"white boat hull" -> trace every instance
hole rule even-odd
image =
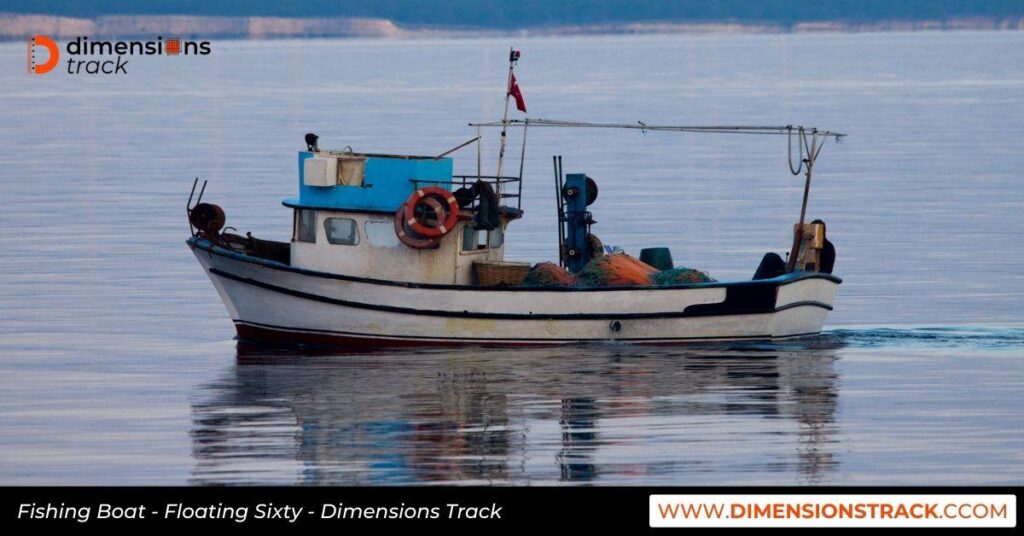
[[[308,271],[228,251],[194,238],[188,241],[226,306],[240,338],[255,341],[364,346],[483,344],[531,345],[605,341],[656,344],[696,341],[772,339],[811,335],[820,333],[841,279],[827,274],[799,273],[766,280],[664,287],[637,287],[594,289],[530,288],[490,288],[400,283]]]

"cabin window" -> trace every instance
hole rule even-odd
[[[316,243],[316,211],[312,210],[299,209],[295,211],[295,233],[294,238],[296,242]]]
[[[355,245],[359,243],[359,235],[356,221],[350,218],[325,218],[324,225],[328,242],[335,245]]]
[[[463,230],[462,241],[462,251],[475,251],[477,244],[477,231],[473,229],[471,225],[466,225]]]
[[[467,252],[484,250],[501,247],[503,240],[503,233],[499,227],[491,231],[473,229],[472,225],[466,225],[463,230],[462,243],[462,251]]]
[[[503,243],[503,229],[499,226],[492,230],[488,234],[488,244],[489,248],[496,249],[502,247]]]
[[[398,248],[401,244],[394,230],[394,221],[367,221],[364,225],[365,234],[367,241],[371,247],[382,248]]]

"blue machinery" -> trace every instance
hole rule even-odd
[[[591,239],[590,226],[595,223],[587,207],[596,200],[598,191],[595,181],[581,173],[563,175],[561,157],[557,155],[554,159],[556,190],[556,197],[559,225],[559,253],[560,263],[573,273],[580,272],[593,255],[596,239]]]

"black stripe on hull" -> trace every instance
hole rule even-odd
[[[535,314],[429,310],[358,302],[328,297],[287,288],[225,272],[216,268],[210,268],[210,273],[224,278],[278,293],[318,302],[354,308],[420,316],[455,318],[518,320],[610,320],[690,318],[716,316],[769,314],[795,306],[817,306],[831,311],[832,305],[815,301],[799,302],[776,308],[775,302],[778,284],[750,285],[727,287],[725,300],[719,303],[690,305],[683,310],[651,313],[629,313],[617,314],[599,313]]]

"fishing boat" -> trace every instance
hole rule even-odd
[[[279,242],[228,232],[223,209],[202,199],[207,185],[194,181],[186,208],[191,234],[187,242],[224,303],[242,341],[366,347],[417,345],[546,345],[606,341],[646,344],[670,344],[702,341],[782,339],[820,334],[841,279],[832,274],[835,253],[821,220],[805,221],[813,168],[826,141],[842,139],[843,133],[797,126],[690,126],[600,123],[538,119],[509,119],[509,99],[526,112],[513,72],[520,54],[511,52],[504,115],[500,121],[474,124],[476,137],[442,154],[423,156],[320,149],[318,135],[308,134],[297,159],[298,195],[282,202],[292,216],[292,240]],[[535,128],[601,128],[669,132],[777,135],[788,140],[791,173],[804,176],[804,195],[787,258],[768,252],[750,280],[715,281],[698,272],[674,266],[667,248],[645,249],[638,259],[602,246],[592,231],[594,222],[588,207],[597,197],[597,183],[584,173],[563,173],[560,157],[553,157],[556,209],[558,216],[558,261],[535,265],[505,261],[505,238],[525,212],[521,205],[527,130]],[[483,175],[480,146],[483,132],[500,129],[497,174]],[[503,173],[507,133],[523,133],[518,175]],[[477,173],[454,174],[453,153],[476,143]]]

